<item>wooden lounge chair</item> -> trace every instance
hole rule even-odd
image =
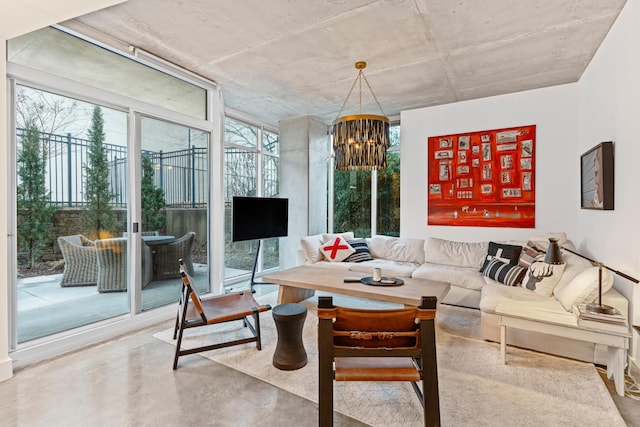
[[[183,282],[183,287],[180,298],[174,331],[173,339],[177,339],[176,348],[173,365],[173,370],[177,369],[178,359],[181,356],[252,342],[256,342],[257,349],[261,351],[260,319],[259,314],[271,309],[270,305],[260,305],[254,298],[252,292],[248,291],[224,294],[201,300],[183,261],[179,259],[179,268]],[[183,334],[186,329],[239,320],[243,321],[243,325],[252,333],[250,337],[221,342],[188,349],[182,349]],[[253,317],[253,326],[247,318]]]
[[[318,308],[319,327],[318,332],[319,378],[319,426],[324,427],[333,426],[333,381],[410,381],[423,406],[425,426],[440,426],[440,419],[434,321],[436,310],[436,297],[423,297],[420,307],[414,308],[383,310],[368,310],[333,306],[332,297],[319,297]]]

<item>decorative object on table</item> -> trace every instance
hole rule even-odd
[[[382,276],[379,281],[372,277],[365,277],[359,280],[362,284],[373,286],[400,286],[404,284],[404,280],[397,278],[386,277]]]
[[[332,131],[335,160],[335,169],[345,171],[367,171],[387,168],[386,154],[389,147],[389,119],[385,117],[384,112],[363,72],[366,67],[367,63],[363,61],[357,61],[355,67],[359,71],[344,102],[339,110],[338,117],[334,122]],[[382,115],[362,114],[362,83],[363,79],[366,84]],[[353,115],[341,116],[345,106],[357,82],[359,87],[359,113]]]
[[[234,196],[232,203],[232,242],[237,242],[251,240],[257,240],[257,246],[252,273],[250,280],[250,287],[253,291],[253,286],[257,284],[263,285],[271,283],[255,281],[255,275],[260,252],[262,239],[281,237],[286,237],[288,234],[288,198],[262,197],[244,197]]]
[[[612,307],[614,309],[609,313],[601,313],[588,310],[587,307],[588,304],[577,304],[574,311],[578,315],[580,319],[591,320],[599,321],[609,323],[623,324],[626,323],[626,319],[624,315],[618,310]]]
[[[589,261],[598,268],[598,296],[597,303],[588,303],[586,306],[586,310],[593,313],[606,314],[615,314],[615,308],[602,303],[603,283],[603,269],[606,269],[634,283],[639,283],[640,281],[633,277],[607,266],[602,263],[585,256],[563,246],[563,249]],[[611,284],[612,286],[612,279]]]
[[[522,286],[539,294],[545,296],[551,296],[555,287],[559,282],[566,265],[562,257],[557,238],[549,238],[549,244],[545,256],[539,255],[535,259],[531,264],[523,280]]]
[[[428,191],[428,225],[501,227],[535,228],[535,157],[536,125],[428,137]]]
[[[274,367],[283,370],[295,370],[303,367],[308,363],[307,354],[302,339],[302,334],[305,321],[307,314],[307,308],[304,304],[290,303],[286,303],[278,305],[272,309],[272,313],[277,332],[277,343],[272,362]]]
[[[382,277],[382,269],[380,268],[373,268],[373,277],[372,275],[373,280],[378,282],[381,281]]]
[[[609,141],[603,142],[581,155],[581,209],[614,210],[614,163],[613,142]]]

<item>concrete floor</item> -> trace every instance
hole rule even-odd
[[[317,404],[197,355],[181,357],[179,370],[172,371],[173,347],[152,337],[155,332],[171,327],[173,322],[165,322],[157,326],[44,362],[17,370],[12,379],[0,383],[0,424],[8,426],[199,426],[317,426]],[[366,425],[336,413],[335,426],[361,426]]]
[[[317,426],[317,404],[197,355],[186,356],[180,359],[180,368],[176,371],[171,370],[173,347],[153,338],[153,334],[172,326],[172,321],[166,321],[153,327],[133,332],[118,338],[46,361],[16,369],[12,379],[0,383],[0,424],[10,426],[164,426],[192,425],[205,426],[249,426],[257,423],[267,426]],[[628,426],[640,426],[640,402],[616,396],[611,381],[604,380]],[[336,412],[335,426],[359,426],[366,425]],[[273,291],[271,286],[258,287],[258,294]]]

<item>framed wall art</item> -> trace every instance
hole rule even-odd
[[[613,142],[609,141],[600,143],[588,151],[581,155],[581,208],[585,209],[608,210],[614,210],[614,167]]]
[[[535,228],[535,159],[536,125],[472,132],[459,134],[428,137],[428,225]]]

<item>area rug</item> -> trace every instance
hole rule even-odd
[[[442,305],[437,313],[437,354],[441,418],[443,426],[578,426],[593,425],[626,426],[594,365],[515,348],[508,348],[507,365],[500,364],[499,344],[485,342],[479,338],[479,311]],[[318,398],[316,299],[310,299],[303,302],[309,309],[302,336],[308,356],[308,365],[296,371],[281,371],[272,366],[272,355],[278,340],[271,313],[263,313],[261,319],[263,351],[256,350],[255,343],[201,353],[205,357],[315,402]],[[342,382],[334,384],[334,410],[373,426],[423,426],[421,407],[409,383],[395,383]],[[246,329],[238,322],[186,330],[184,341],[185,347],[211,342],[213,335],[217,340],[246,335]],[[336,296],[334,304],[371,307],[386,305],[356,298]],[[172,329],[156,333],[156,338],[172,344]],[[271,294],[258,298],[264,303],[275,305],[275,295]],[[180,359],[180,364],[189,363],[187,358],[196,356],[187,356]]]

